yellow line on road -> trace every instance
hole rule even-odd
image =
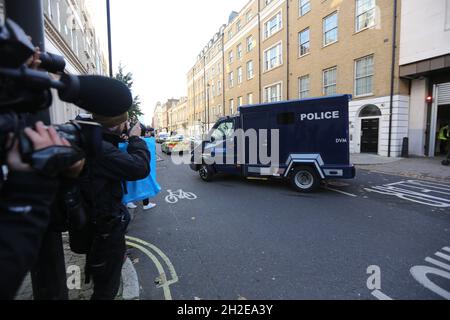
[[[156,267],[161,278],[162,283],[161,286],[163,289],[165,300],[172,300],[171,292],[170,291],[169,284],[166,279],[165,273],[161,263],[159,261],[151,252],[144,247],[134,243],[127,241],[126,244],[131,247],[133,247],[139,250],[149,257],[152,260]]]
[[[143,245],[151,249],[159,255],[167,266],[169,270],[170,274],[172,278],[168,283],[171,284],[178,282],[178,277],[175,269],[173,265],[170,260],[164,252],[154,245],[138,238],[133,237],[129,236],[126,236],[126,239]]]

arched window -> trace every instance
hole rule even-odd
[[[375,105],[365,105],[360,112],[359,117],[363,118],[366,117],[373,117],[382,116],[382,114],[379,108]]]

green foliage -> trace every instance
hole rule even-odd
[[[126,72],[125,73],[124,68],[120,63],[119,67],[119,71],[116,73],[115,78],[116,79],[124,83],[131,91],[133,84],[133,74],[130,72]],[[140,107],[141,103],[140,98],[139,96],[133,96],[133,102],[132,106],[128,112],[130,120],[136,121],[139,117],[144,115]]]

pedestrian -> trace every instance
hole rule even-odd
[[[447,154],[448,140],[449,142],[450,135],[449,128],[449,124],[445,124],[440,130],[438,135],[438,139],[440,142],[440,154],[443,155]]]
[[[141,125],[141,136],[146,138],[150,138],[155,135],[152,135],[152,128]],[[151,203],[150,200],[151,199],[144,199],[143,202],[143,210],[146,211],[155,208],[157,205],[155,203]],[[127,207],[130,209],[136,209],[137,207],[137,205],[132,202],[131,202],[127,204]]]
[[[87,279],[92,279],[94,284],[94,291],[91,300],[113,300],[117,295],[120,285],[121,273],[126,251],[125,235],[130,219],[129,212],[122,202],[123,194],[122,186],[128,181],[136,181],[146,178],[150,173],[150,154],[146,144],[140,137],[140,123],[129,129],[127,113],[116,117],[93,116],[93,120],[103,125],[103,140],[101,154],[88,165],[89,178],[85,178],[80,182],[82,194],[91,214],[90,237],[91,241],[87,251],[86,272]],[[118,147],[121,140],[121,136],[127,126],[128,145],[127,152],[120,151]]]

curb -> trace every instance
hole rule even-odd
[[[140,288],[137,273],[135,269],[133,264],[129,258],[127,258],[124,263],[122,269],[122,300],[139,300],[140,296]]]

